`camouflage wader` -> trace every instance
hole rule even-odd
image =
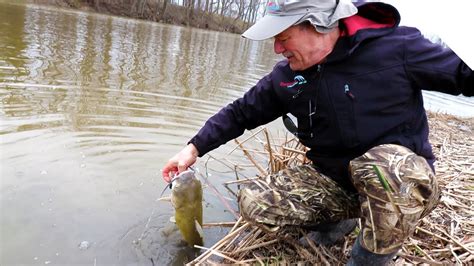
[[[239,196],[239,203],[241,215],[248,221],[275,226],[289,225],[310,226],[325,222],[333,222],[356,217],[361,217],[362,222],[361,235],[361,242],[362,246],[373,253],[386,254],[396,251],[400,248],[406,238],[412,234],[419,220],[433,210],[439,200],[439,191],[436,179],[429,165],[423,157],[418,156],[405,147],[391,144],[376,146],[364,154],[350,162],[350,169],[353,183],[359,195],[349,193],[339,186],[336,182],[320,173],[312,165],[305,165],[287,169],[254,182],[251,186],[241,189]]]

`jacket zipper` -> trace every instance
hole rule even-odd
[[[317,67],[318,79],[316,83],[316,92],[314,100],[314,104],[313,105],[311,98],[309,101],[309,111],[308,115],[309,119],[309,123],[310,137],[312,138],[314,137],[313,128],[314,124],[313,119],[315,119],[318,103],[317,104],[318,93],[321,88],[322,73],[323,67],[320,63]]]

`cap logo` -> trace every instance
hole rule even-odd
[[[273,1],[269,1],[266,8],[267,12],[268,13],[273,14],[278,12],[281,11],[280,5],[277,2]]]

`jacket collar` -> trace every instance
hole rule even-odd
[[[340,26],[342,33],[335,46],[332,53],[327,58],[326,62],[331,62],[340,61],[354,52],[362,42],[366,40],[386,35],[392,33],[398,26],[400,22],[400,15],[396,8],[389,4],[378,2],[374,2],[370,3],[356,3],[358,10],[357,14],[348,18],[344,19],[340,22]]]

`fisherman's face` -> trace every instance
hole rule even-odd
[[[329,38],[329,34],[322,34],[316,31],[312,25],[294,25],[274,37],[274,50],[276,54],[281,54],[288,59],[290,68],[294,71],[299,71],[304,70],[314,65],[321,63],[332,50],[335,42],[335,40]]]

